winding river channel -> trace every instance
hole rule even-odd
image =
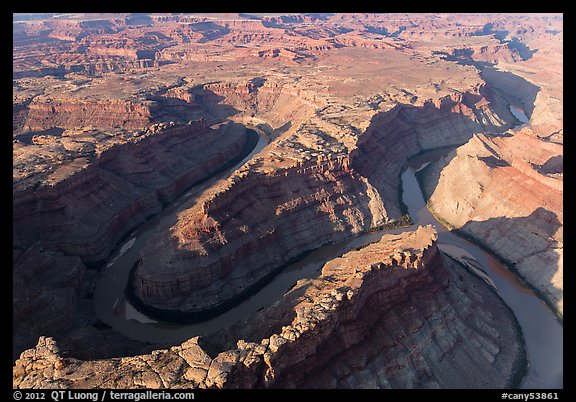
[[[492,255],[473,243],[444,228],[427,209],[415,173],[429,163],[448,153],[450,149],[444,148],[426,152],[410,159],[402,176],[403,200],[415,225],[409,228],[381,231],[363,234],[341,242],[321,247],[285,269],[259,291],[229,310],[211,319],[197,324],[183,325],[168,324],[155,321],[138,312],[125,298],[124,293],[130,271],[139,256],[140,251],[154,232],[155,227],[185,203],[192,200],[217,181],[229,174],[225,172],[185,193],[169,206],[141,225],[119,246],[100,275],[96,285],[94,300],[97,316],[117,331],[132,339],[156,343],[180,343],[194,336],[210,334],[248,317],[258,310],[271,304],[285,293],[301,278],[310,278],[318,276],[324,263],[356,247],[377,241],[385,234],[414,230],[417,226],[431,224],[438,230],[438,244],[442,251],[465,262],[495,288],[501,297],[514,313],[522,329],[529,363],[528,372],[522,383],[522,388],[561,388],[563,384],[563,328],[549,307],[521,282],[518,277]],[[261,137],[251,154],[227,172],[235,170],[264,148],[266,143]],[[521,108],[511,106],[512,113],[524,124],[528,121]]]

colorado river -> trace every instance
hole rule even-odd
[[[439,246],[442,251],[458,258],[475,260],[481,274],[487,277],[487,282],[493,283],[499,294],[514,313],[523,331],[529,366],[527,374],[522,384],[523,388],[561,388],[563,384],[563,329],[552,311],[508,269],[493,256],[479,247],[442,227],[427,209],[418,183],[415,176],[416,171],[450,151],[445,148],[421,154],[409,160],[407,168],[402,175],[403,200],[415,225],[411,228],[382,231],[364,234],[342,242],[321,247],[285,269],[259,291],[229,310],[209,320],[197,324],[179,325],[160,323],[146,317],[129,304],[123,295],[130,270],[138,258],[139,252],[153,233],[157,224],[185,202],[198,195],[217,179],[212,180],[195,188],[153,218],[142,225],[118,249],[98,281],[95,293],[94,300],[98,317],[119,332],[132,339],[157,343],[169,343],[176,344],[198,335],[206,335],[247,318],[259,309],[269,305],[289,290],[298,279],[317,277],[324,263],[356,247],[377,241],[385,234],[414,230],[417,226],[431,224],[438,230]],[[239,167],[265,146],[265,142],[261,138],[254,151],[235,168]]]

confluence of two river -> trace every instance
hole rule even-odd
[[[420,225],[432,224],[437,228],[439,248],[445,253],[460,258],[464,256],[475,260],[493,284],[499,294],[515,315],[522,329],[529,365],[527,374],[522,383],[522,388],[563,388],[563,329],[553,312],[509,270],[493,256],[473,243],[444,228],[428,210],[415,175],[418,170],[447,153],[448,149],[437,149],[417,156],[408,161],[408,165],[402,176],[403,198],[414,224],[412,229],[399,229],[367,233],[339,243],[323,246],[285,269],[258,292],[224,313],[201,323],[186,325],[159,323],[143,315],[130,305],[124,296],[129,273],[138,258],[139,253],[162,220],[174,212],[186,202],[191,201],[218,179],[225,177],[224,173],[184,194],[168,207],[140,226],[113,255],[97,282],[94,299],[97,316],[117,331],[132,339],[156,343],[180,343],[195,336],[209,334],[247,318],[256,311],[271,304],[289,290],[298,279],[318,276],[325,262],[357,247],[380,240],[382,235],[412,230]],[[254,150],[242,161],[227,172],[233,171],[248,161],[267,144],[261,137]],[[521,109],[511,105],[511,112],[523,123],[528,120]]]

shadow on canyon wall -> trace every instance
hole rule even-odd
[[[536,97],[541,88],[531,83],[525,79],[513,73],[499,70],[489,63],[479,62],[471,63],[480,70],[480,75],[486,83],[497,90],[509,101],[516,101],[522,104],[526,117],[531,118],[534,108]]]
[[[74,351],[73,355],[84,356],[91,354],[106,357],[118,356],[131,353],[136,354],[147,344],[130,340],[110,330],[99,333],[92,330],[92,326],[102,325],[92,321],[90,326],[90,308],[81,308],[80,304],[84,306],[91,303],[90,296],[85,298],[86,291],[81,289],[87,285],[74,282],[83,275],[77,274],[74,280],[68,280],[65,272],[55,272],[50,281],[42,279],[42,275],[28,275],[30,268],[16,256],[13,260],[13,283],[25,282],[28,290],[25,294],[30,300],[26,299],[25,306],[32,306],[40,300],[74,300],[73,292],[80,295],[78,302],[68,302],[67,313],[71,309],[77,309],[76,320],[68,313],[65,319],[49,312],[47,322],[40,322],[37,316],[24,312],[15,316],[19,323],[13,327],[13,356],[15,360],[25,348],[34,347],[40,335],[51,336],[64,343],[64,350],[71,347]],[[190,104],[180,99],[173,98],[182,108],[180,118],[190,117],[199,118],[208,110],[221,121],[239,112],[237,109],[220,103],[224,98],[215,94],[211,91],[203,90],[199,96],[200,104]],[[34,236],[27,239],[21,237],[17,245],[15,233],[13,233],[13,247],[18,253],[34,246],[38,240],[37,236],[49,232],[33,231]],[[23,133],[17,139],[28,143],[34,134],[41,134],[59,136],[63,130],[55,127],[43,131]],[[51,249],[43,243],[44,249],[37,250],[38,258],[50,259],[53,253],[66,258],[56,247]],[[91,347],[79,346],[83,343],[75,340],[81,333],[90,333],[89,339],[103,338],[103,342],[92,342]],[[121,244],[125,237],[142,222],[138,221],[133,225],[125,225],[119,228],[121,232],[117,243]],[[51,267],[57,263],[53,262],[45,268],[41,268],[43,273],[52,272]],[[78,222],[73,221],[67,228],[73,232],[78,226]],[[24,229],[15,222],[15,231],[22,233]],[[38,200],[45,196],[42,189],[35,196]],[[19,295],[14,291],[13,302],[15,303]],[[54,303],[49,302],[46,308],[53,309]],[[84,215],[80,214],[76,218],[83,219]],[[66,238],[61,231],[59,237]],[[14,199],[15,207],[19,200]]]
[[[44,334],[53,336],[60,342],[64,354],[88,358],[106,358],[116,356],[124,356],[140,354],[152,347],[150,344],[134,341],[103,327],[101,323],[93,323],[88,328],[80,328],[76,334],[85,334],[81,337],[69,336],[71,332],[56,334]],[[361,159],[353,162],[367,162],[371,167],[359,172],[371,181],[375,174],[382,174],[378,167],[381,159],[392,154],[390,164],[414,155],[422,149],[418,144],[419,138],[427,135],[430,130],[429,126],[416,124],[419,113],[424,113],[422,121],[430,111],[411,105],[398,105],[403,108],[400,118],[400,125],[404,130],[398,131],[399,135],[392,143],[384,144],[378,135],[371,144],[366,141],[366,152]],[[181,109],[175,114],[180,118],[205,116],[207,121],[216,123],[240,112],[233,107],[222,103],[224,97],[202,87],[196,87],[192,92],[195,96],[195,103],[192,105],[180,99],[172,98]],[[483,77],[489,85],[497,87],[499,93],[506,92],[508,88],[517,88],[514,98],[522,100],[528,118],[532,112],[534,101],[539,88],[511,73],[499,71],[485,62],[482,71]],[[544,236],[551,231],[557,229],[560,225],[554,214],[542,208],[540,208],[527,218],[495,218],[503,219],[502,224],[514,231],[521,231],[527,227],[539,227],[539,222],[546,221]],[[427,149],[457,144],[462,144],[469,140],[475,132],[483,131],[479,124],[465,124],[463,130],[457,133],[457,138],[450,138],[450,133],[445,137],[440,136],[437,145],[429,140],[430,145]],[[448,117],[442,116],[436,121],[438,133],[451,124],[454,119],[469,119],[468,123],[472,122],[469,117],[450,111]],[[496,222],[471,222],[472,229],[481,233]],[[92,347],[86,347],[86,339],[102,339],[92,342]],[[401,202],[401,193],[397,192],[397,203]],[[399,174],[397,174],[397,187],[401,186]],[[374,154],[369,148],[378,148]],[[134,228],[125,228],[127,233]],[[14,266],[14,275],[18,270]],[[551,280],[552,272],[547,278]],[[374,121],[371,125],[380,123]],[[397,144],[406,142],[403,146]],[[176,223],[175,219],[170,224]]]
[[[538,49],[530,49],[527,45],[520,41],[517,37],[514,37],[508,42],[508,46],[513,49],[516,49],[519,55],[522,57],[523,61],[530,59],[537,51],[538,53]]]
[[[558,243],[553,238],[557,231],[562,225],[556,214],[542,207],[538,207],[529,216],[509,218],[503,217],[491,218],[484,221],[468,221],[459,231],[471,237],[474,241],[491,250],[491,252],[499,257],[515,270],[517,264],[529,257],[553,248]],[[551,257],[547,259],[546,263],[538,273],[538,283],[530,283],[531,287],[540,295],[553,310],[557,310],[548,293],[544,293],[539,287],[562,290],[553,285],[553,279],[559,260],[558,253],[548,253]],[[503,238],[508,237],[510,242],[518,244],[525,242],[530,242],[531,251],[525,255],[520,255],[514,260],[505,257],[492,250],[491,245],[485,239]],[[520,276],[524,274],[519,271]]]
[[[218,122],[240,113],[240,110],[224,103],[225,97],[217,94],[211,90],[207,89],[202,86],[199,86],[192,89],[191,93],[195,95],[195,106],[199,109],[199,113],[196,118],[200,118],[200,116],[207,120],[210,124],[211,121]]]
[[[533,168],[537,170],[541,174],[545,175],[550,174],[558,174],[563,173],[563,155],[551,156],[543,165],[532,164]]]
[[[502,217],[490,218],[483,221],[469,221],[455,232],[469,239],[492,253],[523,278],[526,273],[518,271],[517,264],[524,262],[526,259],[554,248],[558,244],[554,237],[559,228],[563,226],[555,213],[540,206],[525,217]],[[541,257],[540,271],[529,280],[530,286],[554,311],[558,311],[553,299],[552,301],[549,293],[555,293],[554,289],[562,290],[553,285],[553,277],[556,273],[559,257],[557,253],[553,252]],[[423,179],[427,184],[426,189],[421,190],[426,203],[438,185],[440,174],[431,174],[431,170],[426,168],[418,173],[426,178],[419,178],[421,187]],[[478,158],[492,168],[507,166],[506,162],[491,156],[484,158]],[[510,250],[509,256],[500,255],[496,248]],[[555,165],[559,162],[555,160],[542,166]],[[529,251],[524,251],[527,247]],[[534,264],[538,264],[537,260]]]
[[[506,37],[510,34],[510,31],[501,29],[502,30],[494,30],[494,23],[486,23],[481,31],[479,31],[471,36],[481,36],[494,35],[494,38],[498,40],[501,44],[507,44],[509,48],[517,50],[519,55],[524,61],[530,59],[534,53],[538,52],[538,49],[531,49],[524,43],[518,38],[514,36],[510,39],[506,41]]]
[[[439,55],[443,55],[443,59],[449,61],[456,62],[457,64],[473,66],[479,70],[481,78],[492,88],[500,92],[500,95],[510,102],[516,101],[522,103],[526,117],[530,118],[534,109],[534,103],[540,88],[523,78],[510,72],[500,70],[492,63],[476,61],[471,58],[473,52],[465,49],[453,55],[443,52],[435,52]],[[536,50],[532,51],[527,48],[523,43],[516,40],[513,47],[517,48],[521,57],[525,60],[530,57]]]
[[[428,102],[421,106],[400,103],[389,111],[375,115],[369,126],[359,139],[357,146],[350,154],[351,167],[368,179],[371,184],[379,190],[387,207],[391,208],[391,216],[404,214],[400,178],[401,169],[407,159],[425,151],[452,146],[460,146],[466,143],[477,133],[485,133],[491,135],[511,135],[504,132],[519,123],[509,109],[509,99],[503,96],[502,92],[488,85],[480,89],[480,94],[464,94],[457,100],[448,97],[442,98],[439,105]],[[537,92],[536,87],[526,82],[527,91],[522,95],[526,102],[533,104]],[[483,98],[491,102],[490,111],[486,111],[476,106]],[[489,161],[493,166],[501,165],[505,162],[494,159]],[[459,102],[471,111],[465,113],[459,110]],[[485,114],[496,114],[496,119]],[[396,211],[395,205],[401,207]],[[497,121],[504,121],[502,125]],[[495,70],[494,74],[500,74]]]
[[[176,97],[159,95],[153,95],[149,98],[155,101],[156,105],[153,110],[153,116],[152,120],[154,123],[175,121],[176,122],[185,123],[191,120],[206,119],[209,125],[222,121],[239,113],[239,110],[229,105],[221,103],[226,99],[201,85],[191,89],[188,93],[193,99],[191,101]]]

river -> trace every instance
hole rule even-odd
[[[130,270],[138,258],[139,252],[153,233],[156,226],[186,202],[194,198],[220,178],[225,177],[225,173],[189,191],[168,207],[143,224],[125,241],[121,244],[98,279],[94,297],[94,303],[98,317],[117,331],[132,339],[156,343],[168,343],[177,344],[197,335],[207,335],[248,317],[260,309],[266,307],[283,295],[301,278],[312,278],[318,276],[324,263],[362,245],[377,241],[385,234],[413,230],[419,225],[433,224],[436,228],[439,236],[438,244],[441,250],[449,255],[471,262],[471,267],[492,284],[505,302],[514,313],[523,332],[529,365],[527,374],[522,383],[522,388],[561,388],[563,384],[563,329],[551,310],[509,270],[492,255],[474,244],[449,231],[439,224],[426,207],[415,173],[427,164],[447,153],[451,150],[444,148],[427,152],[410,159],[401,177],[403,186],[403,199],[415,224],[412,228],[389,230],[363,234],[345,241],[321,247],[285,269],[260,290],[231,309],[209,320],[196,324],[182,325],[161,323],[147,317],[136,310],[124,297],[124,293]],[[267,144],[261,137],[253,152],[230,171],[238,168],[257,153]]]

